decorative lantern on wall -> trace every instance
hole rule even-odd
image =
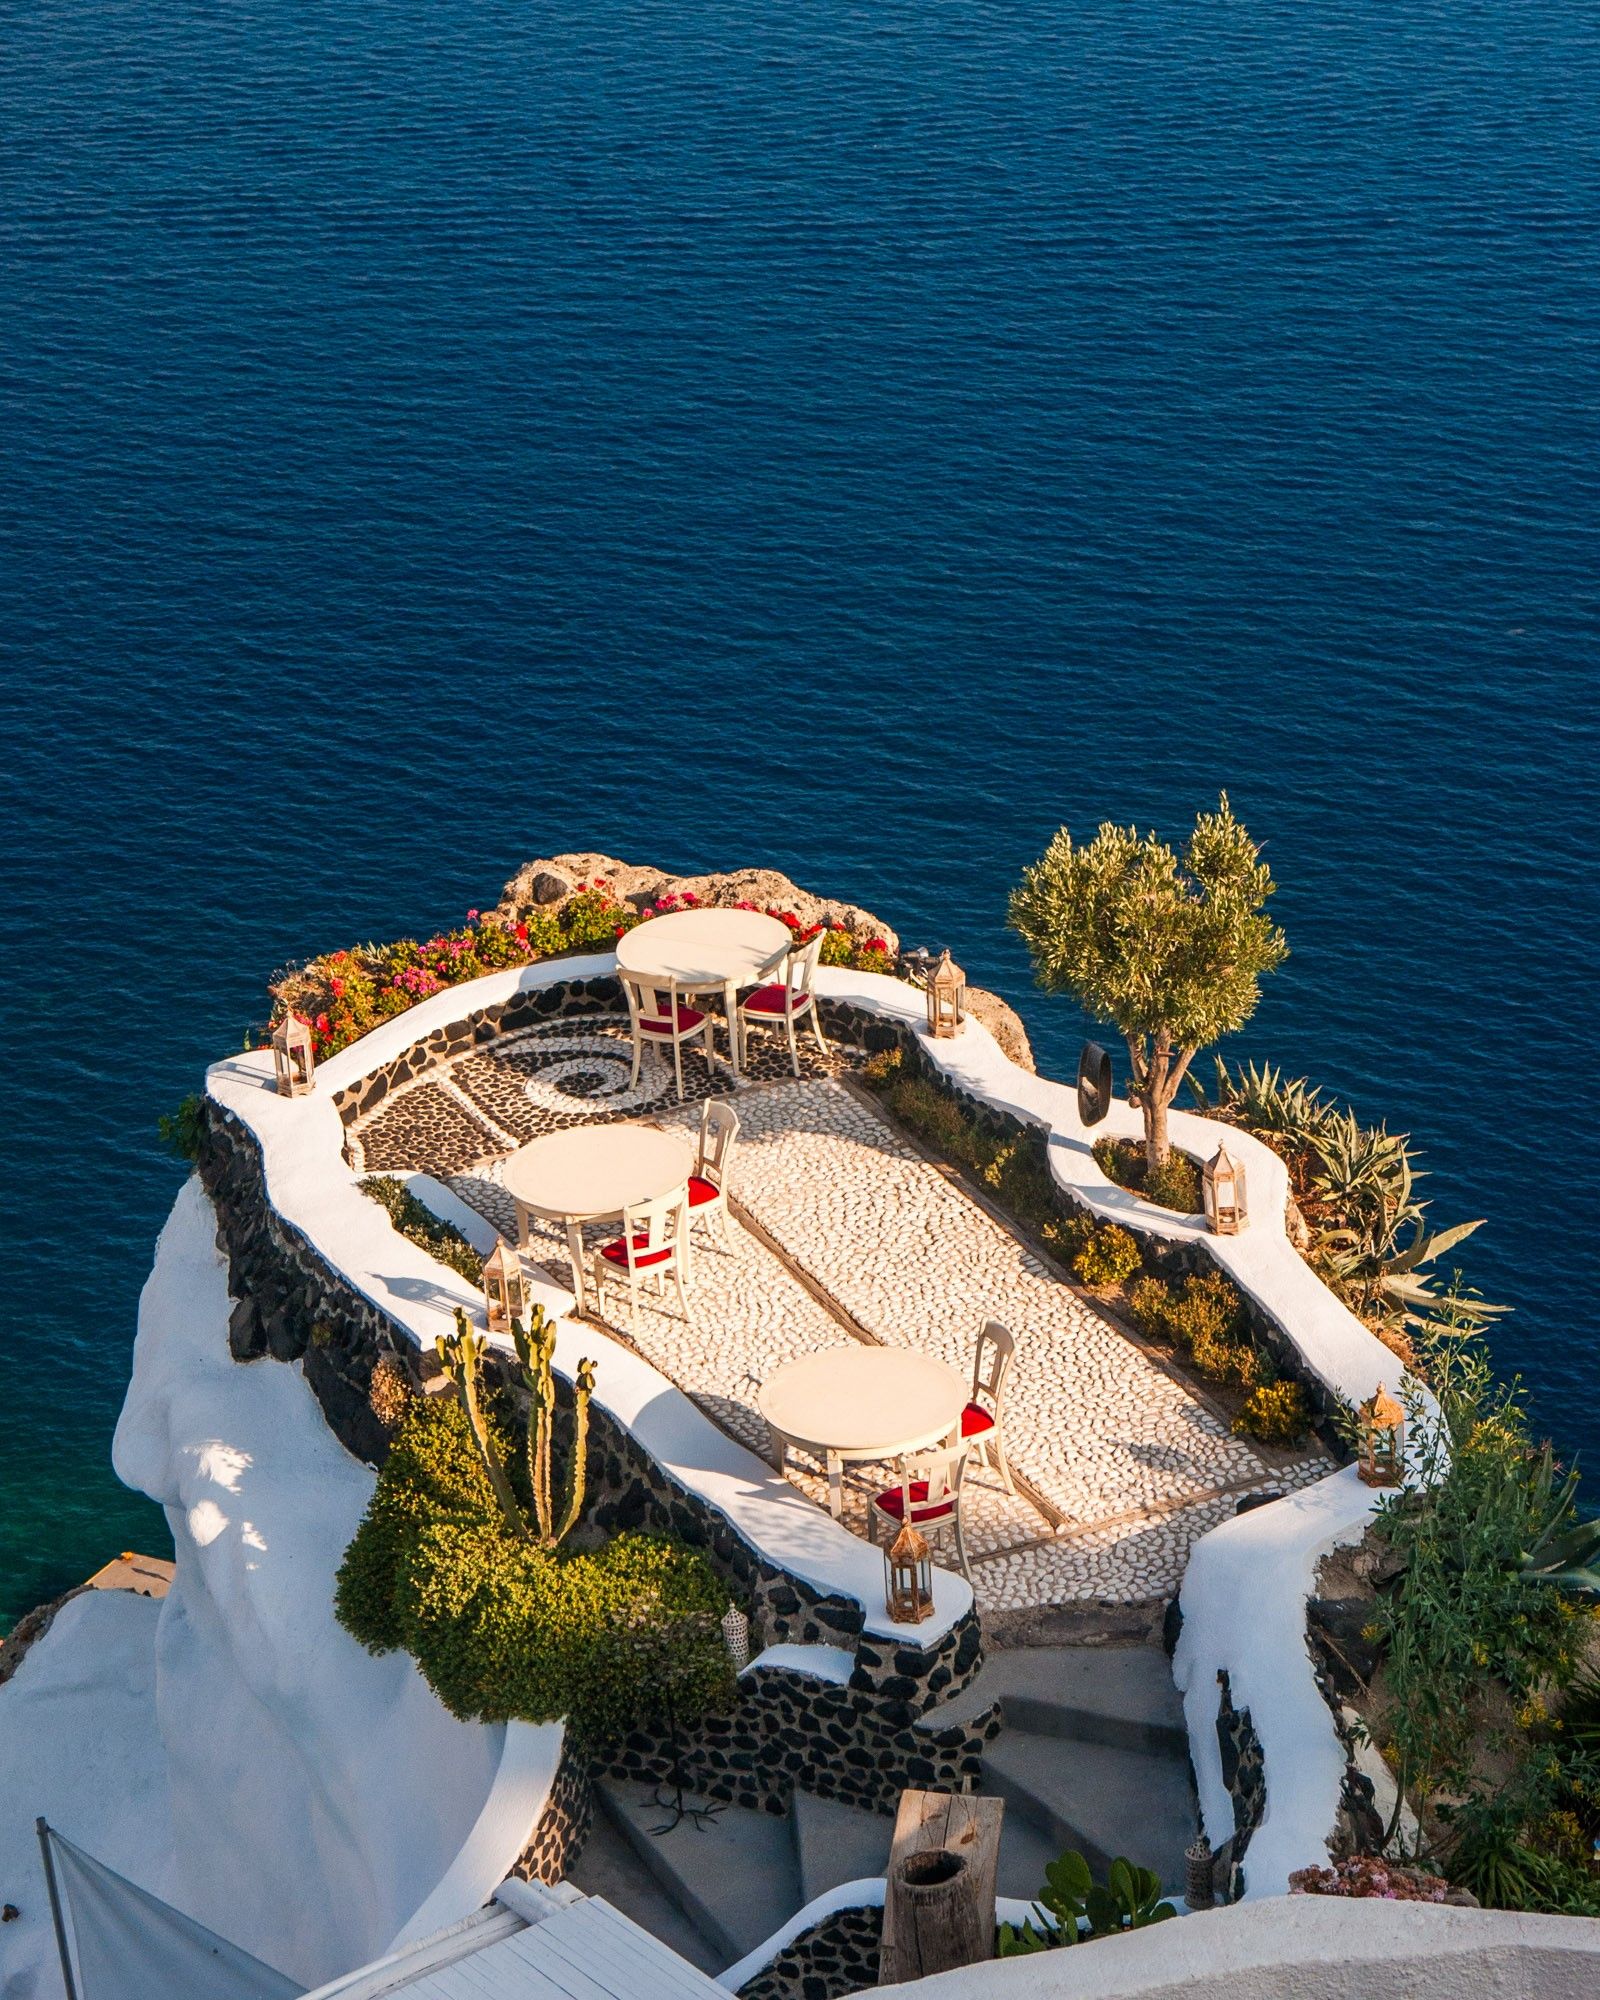
[[[1217,1153],[1202,1169],[1204,1211],[1210,1230],[1219,1235],[1236,1235],[1247,1225],[1248,1217],[1244,1169],[1227,1153],[1225,1146],[1219,1146]]]
[[[920,1623],[932,1615],[933,1607],[932,1564],[929,1544],[907,1520],[885,1552],[886,1588],[886,1609],[891,1619],[900,1623]]]
[[[1077,1090],[1080,1122],[1088,1128],[1104,1120],[1111,1104],[1113,1084],[1110,1054],[1095,1042],[1086,1042],[1082,1047],[1078,1069]]]
[[[953,962],[949,950],[943,950],[938,962],[925,981],[929,1033],[936,1038],[946,1038],[955,1036],[965,1017],[964,999],[966,984],[964,972]]]
[[[1381,1383],[1374,1396],[1359,1406],[1358,1415],[1360,1452],[1358,1466],[1359,1477],[1371,1487],[1399,1487],[1403,1477],[1404,1408]]]
[[[527,1288],[519,1253],[502,1238],[484,1263],[482,1281],[486,1305],[488,1329],[491,1333],[510,1334],[514,1320],[527,1326],[528,1318]]]
[[[731,1664],[736,1674],[748,1665],[750,1657],[750,1626],[747,1614],[735,1604],[731,1602],[721,1621],[721,1629],[725,1647]]]
[[[290,1009],[274,1031],[271,1038],[278,1094],[291,1097],[312,1092],[315,1065],[313,1031],[307,1023]]]

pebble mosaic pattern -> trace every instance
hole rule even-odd
[[[735,1099],[742,1128],[733,1163],[734,1196],[781,1254],[732,1221],[726,1243],[706,1225],[696,1228],[687,1326],[672,1293],[645,1294],[632,1320],[624,1284],[607,1285],[601,1310],[608,1328],[647,1357],[733,1437],[765,1456],[769,1438],[753,1402],[760,1380],[791,1359],[855,1337],[796,1275],[801,1270],[873,1338],[934,1353],[967,1375],[980,1322],[996,1316],[1018,1337],[1004,1420],[1012,1469],[1062,1518],[1059,1530],[1024,1491],[1009,1497],[987,1466],[969,1470],[962,1511],[979,1604],[998,1610],[1085,1599],[1130,1602],[1172,1593],[1194,1538],[1232,1513],[1244,1494],[1302,1486],[1330,1469],[1320,1453],[1276,1453],[1234,1437],[1205,1404],[1059,1279],[1026,1246],[836,1079],[862,1056],[836,1047],[827,1061],[811,1046],[794,1081],[783,1046],[762,1046],[742,1087],[685,1050],[686,1104],[677,1104],[669,1065],[646,1063],[633,1088],[626,1022],[557,1023],[473,1052],[394,1095],[355,1134],[368,1171],[408,1166],[434,1172],[510,1237],[515,1223],[501,1173],[505,1152],[539,1133],[596,1118],[653,1114],[662,1124],[696,1125],[699,1099],[715,1091]],[[864,1534],[869,1493],[890,1481],[890,1467],[845,1468],[845,1523]],[[535,1226],[531,1256],[561,1283],[570,1279],[561,1233]],[[823,1468],[791,1457],[790,1479],[825,1505]]]

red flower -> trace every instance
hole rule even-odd
[[[313,1025],[318,1033],[325,1035],[329,1033],[329,1018],[326,1013],[319,1013],[316,1017]]]
[[[625,933],[625,926],[619,924],[614,927],[616,936],[621,938]]]
[[[529,928],[526,922],[520,922],[514,926],[514,935],[520,943],[526,945],[529,937]]]
[[[332,978],[329,983],[329,989],[332,996],[338,998],[343,996],[345,989],[345,982],[338,978]]]
[[[887,953],[888,949],[886,941],[880,937],[867,940],[862,949],[875,952]]]

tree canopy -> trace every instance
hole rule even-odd
[[[1104,823],[1089,844],[1077,846],[1063,826],[1011,896],[1008,920],[1029,945],[1039,983],[1045,990],[1071,994],[1092,1017],[1111,1022],[1126,1039],[1154,1156],[1166,1157],[1165,1110],[1196,1050],[1245,1024],[1258,1005],[1260,976],[1281,964],[1288,951],[1282,932],[1262,911],[1276,887],[1255,843],[1234,816],[1224,792],[1215,813],[1200,813],[1181,856],[1154,834]]]

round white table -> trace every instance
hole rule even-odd
[[[742,1058],[737,998],[740,988],[753,985],[766,975],[775,955],[785,950],[794,935],[786,924],[761,912],[722,908],[697,908],[654,917],[625,932],[616,945],[618,971],[663,985],[674,978],[681,990],[722,990],[726,1004],[732,1069],[738,1075]]]
[[[687,1134],[627,1123],[608,1123],[570,1128],[536,1139],[506,1158],[503,1180],[516,1209],[519,1246],[529,1247],[529,1217],[564,1224],[578,1312],[586,1310],[582,1224],[621,1218],[625,1209],[666,1196],[686,1185],[694,1161]]]
[[[785,1451],[792,1446],[826,1459],[830,1510],[836,1520],[842,1513],[842,1462],[888,1459],[939,1445],[957,1433],[969,1392],[968,1382],[946,1363],[917,1351],[850,1344],[826,1349],[783,1367],[767,1378],[757,1393],[757,1406],[774,1438],[780,1469]]]

